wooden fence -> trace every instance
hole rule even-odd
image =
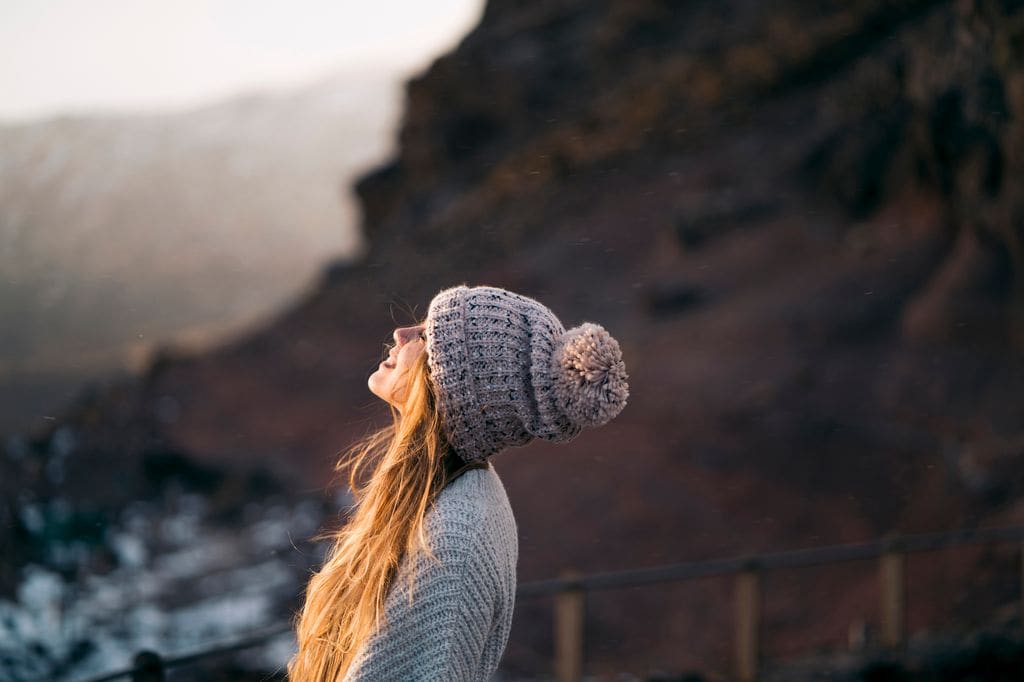
[[[889,537],[869,542],[814,548],[620,571],[586,574],[568,568],[557,578],[519,584],[517,598],[554,596],[554,656],[553,667],[557,682],[579,682],[583,677],[585,644],[583,636],[587,593],[599,590],[613,589],[728,575],[734,575],[734,676],[740,682],[756,682],[761,657],[759,641],[764,572],[771,570],[826,565],[859,560],[877,560],[880,582],[881,641],[884,646],[894,648],[902,645],[905,634],[905,558],[907,554],[968,545],[1014,542],[1019,546],[1021,620],[1024,624],[1024,527],[1008,527]],[[135,658],[132,667],[91,678],[84,682],[106,682],[126,678],[134,682],[163,682],[166,670],[233,652],[258,646],[290,630],[290,624],[280,624],[232,643],[166,659],[151,651],[140,652]]]

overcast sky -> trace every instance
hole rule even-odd
[[[151,111],[190,108],[242,91],[299,85],[349,67],[394,74],[417,68],[455,44],[475,24],[483,8],[480,0],[0,0],[0,121],[24,120],[64,113]]]

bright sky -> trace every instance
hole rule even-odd
[[[483,9],[480,0],[4,0],[0,2],[0,120],[22,120],[70,112],[165,110],[196,106],[240,91],[298,85],[343,69],[355,68],[392,73],[427,65],[431,59],[456,44],[476,23]]]

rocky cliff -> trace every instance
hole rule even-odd
[[[494,0],[465,40],[407,84],[398,155],[357,183],[369,249],[362,261],[325,269],[316,291],[246,337],[197,358],[166,350],[137,384],[101,389],[70,407],[62,423],[74,426],[78,447],[66,460],[88,479],[113,449],[127,466],[153,448],[171,448],[210,466],[262,465],[292,480],[322,486],[338,449],[388,415],[364,385],[392,328],[422,315],[433,292],[459,281],[500,285],[544,300],[568,325],[598,320],[620,340],[630,377],[631,401],[617,420],[564,446],[535,443],[496,458],[520,526],[520,581],[550,577],[565,567],[596,571],[873,538],[881,534],[1024,522],[1024,193],[1021,182],[1024,99],[1024,11],[1017,2],[932,1],[812,3]],[[587,669],[596,672],[729,668],[732,583],[715,581],[603,593],[587,603]],[[844,640],[851,621],[877,619],[874,566],[773,573],[766,585],[765,654],[779,657]],[[910,560],[910,629],[981,618],[1016,590],[1015,554],[1000,549]],[[546,671],[551,651],[548,603],[522,600],[503,666],[514,674]]]

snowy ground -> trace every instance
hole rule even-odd
[[[319,501],[312,500],[292,505],[247,506],[245,526],[227,529],[207,521],[207,503],[200,495],[181,493],[175,497],[172,514],[165,504],[134,503],[124,510],[119,523],[106,528],[103,542],[116,558],[116,568],[102,572],[87,572],[68,582],[55,567],[79,557],[86,566],[87,552],[79,546],[54,545],[52,566],[32,565],[24,567],[15,601],[0,601],[0,679],[16,682],[32,680],[73,681],[128,667],[137,651],[149,649],[171,657],[233,641],[255,631],[289,621],[311,566],[319,562],[323,548],[306,540],[321,528],[323,511]],[[236,663],[267,672],[282,668],[293,651],[294,638],[289,631],[237,658]],[[44,509],[30,505],[21,511],[26,527],[39,527],[47,516],[61,511],[57,500]]]

